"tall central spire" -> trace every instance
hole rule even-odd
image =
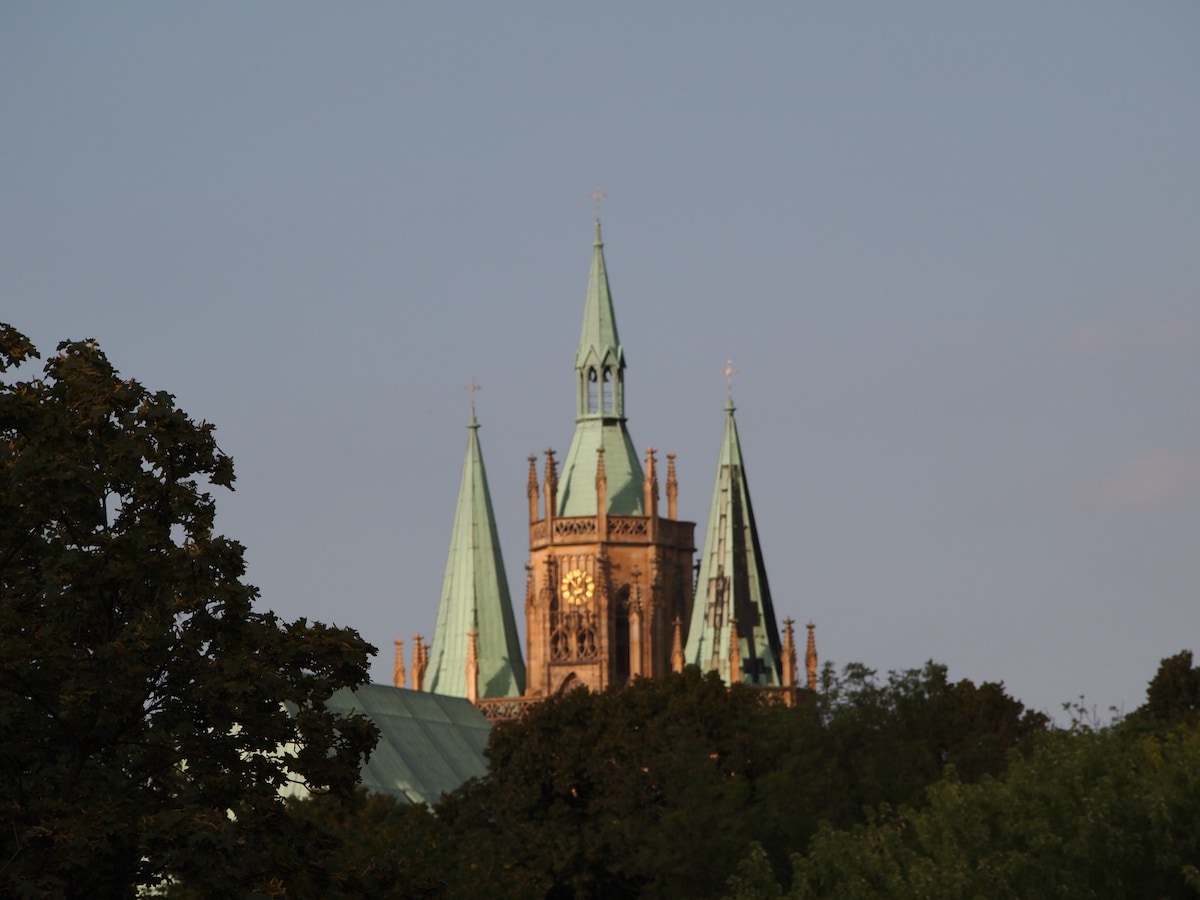
[[[575,362],[579,390],[577,396],[577,420],[587,417],[624,419],[624,357],[617,330],[603,251],[600,221],[595,224],[595,238],[581,334]]]
[[[625,360],[617,329],[604,256],[600,222],[597,221],[580,339],[575,358],[576,402],[577,408],[575,433],[563,467],[557,514],[563,516],[587,516],[596,514],[595,481],[598,449],[604,449],[607,480],[607,512],[616,514],[643,515],[643,474],[639,459],[625,426]]]

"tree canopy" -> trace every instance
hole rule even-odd
[[[6,736],[0,744],[0,893],[11,896],[128,897],[140,887],[181,881],[207,897],[277,892],[306,865],[298,831],[291,857],[265,857],[259,837],[305,827],[287,813],[279,789],[292,780],[335,795],[349,795],[377,733],[368,720],[328,713],[323,703],[335,689],[364,682],[370,647],[354,631],[305,621],[285,622],[255,607],[257,590],[244,582],[243,547],[213,532],[215,504],[208,487],[233,488],[233,462],[216,444],[213,424],[188,418],[171,395],[120,376],[94,341],[63,342],[38,377],[19,381],[13,371],[39,355],[29,340],[7,324],[0,329],[0,450],[0,728]]]
[[[960,763],[966,778],[979,779],[1002,771],[1014,744],[1045,727],[1045,717],[1028,713],[999,686],[949,682],[944,666],[931,665],[880,679],[864,666],[848,666],[841,674],[827,668],[821,694],[803,693],[796,707],[768,703],[764,693],[738,684],[732,688],[692,667],[663,679],[641,679],[597,693],[581,689],[550,698],[531,708],[523,719],[497,726],[489,744],[489,775],[444,798],[433,815],[399,812],[383,817],[377,803],[358,823],[353,815],[332,826],[350,830],[371,848],[366,855],[377,882],[397,886],[385,896],[479,896],[525,898],[716,897],[747,853],[760,846],[771,884],[790,879],[790,854],[805,848],[824,822],[847,828],[864,821],[871,803],[921,804],[926,786]],[[388,859],[384,847],[400,848]]]
[[[1196,897],[1200,889],[1200,732],[1194,716],[1194,672],[1189,651],[1165,659],[1149,688],[1147,704],[1127,718],[1101,728],[1087,714],[1073,716],[1071,727],[1040,732],[1020,748],[1005,771],[968,784],[952,769],[927,787],[923,803],[897,806],[884,803],[870,809],[866,821],[846,827],[825,822],[806,849],[793,855],[794,884],[779,878],[765,847],[753,844],[728,884],[728,900],[804,900],[808,898],[954,898],[1129,897],[1133,898]]]
[[[1181,722],[1195,724],[1200,718],[1200,668],[1194,667],[1192,651],[1185,650],[1173,656],[1163,659],[1154,677],[1148,686],[1146,703],[1136,711],[1132,718],[1139,721],[1176,723]]]

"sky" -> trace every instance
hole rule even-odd
[[[508,577],[520,609],[527,543],[526,458],[551,446],[564,455],[574,427],[574,357],[585,296],[598,182],[610,284],[625,353],[628,426],[636,445],[678,454],[680,517],[705,525],[724,421],[727,359],[751,494],[778,617],[815,622],[821,660],[862,662],[882,672],[941,661],[955,678],[1004,682],[1012,695],[1063,720],[1063,702],[1133,711],[1162,658],[1200,645],[1200,11],[1195,1],[731,3],[13,3],[0,5],[0,315],[51,353],[59,340],[95,337],[123,375],[173,393],[190,416],[216,423],[219,445],[236,460],[237,491],[217,496],[219,530],[242,542],[265,609],[353,627],[378,648],[373,679],[390,682],[392,639],[432,635],[467,436],[471,381]]]

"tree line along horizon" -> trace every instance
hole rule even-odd
[[[233,463],[216,445],[214,425],[191,419],[168,394],[119,375],[95,341],[62,342],[37,375],[21,380],[39,352],[17,328],[0,323],[0,728],[0,895],[19,897],[135,897],[149,890],[168,897],[887,897],[1196,896],[1200,887],[1200,678],[1189,649],[1163,659],[1141,708],[1103,724],[1083,704],[1067,705],[1068,725],[1027,709],[998,683],[957,680],[936,662],[882,677],[863,663],[823,667],[818,688],[795,707],[763,703],[760,693],[695,669],[595,692],[580,689],[550,698],[490,732],[487,772],[427,808],[361,792],[358,772],[379,734],[364,716],[335,714],[325,706],[333,691],[366,683],[371,646],[352,629],[278,618],[246,583],[242,545],[214,532],[215,488],[233,488]],[[285,799],[280,789],[297,782],[309,786],[310,797]]]

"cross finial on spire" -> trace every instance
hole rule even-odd
[[[732,379],[735,374],[739,374],[740,370],[734,368],[731,359],[727,359],[727,365],[721,372],[727,379],[728,400],[732,401]]]
[[[598,223],[600,219],[600,203],[601,199],[606,198],[607,194],[601,190],[600,185],[597,183],[589,197],[594,200],[596,209],[596,219]]]
[[[482,386],[476,383],[474,376],[472,376],[468,385],[464,387],[464,390],[470,393],[472,417],[475,413],[475,393],[482,389]]]

